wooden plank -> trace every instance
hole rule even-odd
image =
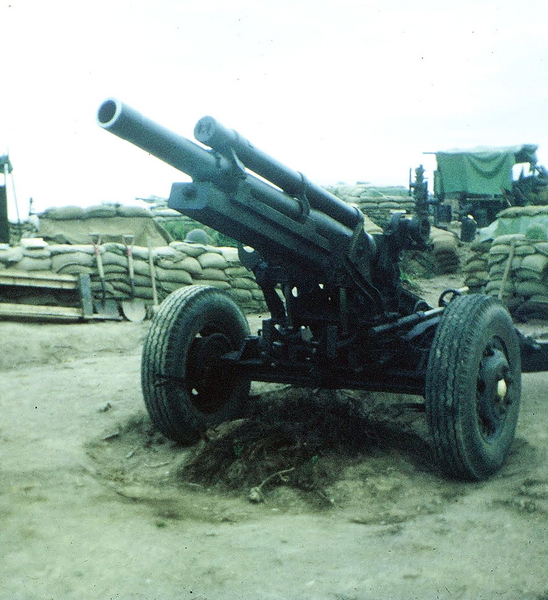
[[[16,318],[36,318],[51,319],[74,320],[79,320],[83,318],[83,310],[80,308],[54,306],[36,305],[20,304],[0,303],[0,316]]]
[[[80,303],[82,307],[84,317],[88,318],[92,318],[94,310],[93,307],[93,300],[91,286],[91,280],[89,274],[80,274],[78,277]]]
[[[0,270],[0,285],[24,286],[29,287],[39,287],[53,289],[62,289],[71,290],[78,289],[78,279],[76,276],[67,274],[39,273],[11,270]]]

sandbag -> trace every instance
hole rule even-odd
[[[536,294],[548,294],[548,286],[540,281],[535,281],[531,280],[529,281],[518,281],[515,286],[516,292],[526,297],[532,296]]]
[[[221,281],[228,281],[228,278],[223,269],[213,268],[203,268],[199,278],[201,279]]]
[[[541,254],[535,254],[533,255],[528,255],[524,257],[521,264],[521,268],[533,271],[539,273],[543,273],[548,265],[548,256]]]
[[[115,205],[106,204],[104,205],[97,205],[88,207],[84,210],[81,218],[85,219],[96,218],[107,218],[116,216],[117,209]]]
[[[472,260],[471,260],[465,264],[464,269],[467,272],[471,272],[475,271],[484,270],[487,264],[487,261],[475,259],[474,259]]]
[[[95,269],[76,263],[67,263],[59,268],[55,273],[62,274],[85,274],[90,275],[95,273]]]
[[[150,277],[145,275],[135,274],[134,277],[134,281],[136,286],[147,287],[151,287],[152,283],[152,281]]]
[[[197,259],[190,256],[186,256],[182,261],[178,263],[178,267],[190,273],[194,277],[200,277],[203,270],[201,265]]]
[[[264,297],[264,295],[261,289],[259,288],[254,289],[250,290],[252,295],[254,299],[260,301],[265,302]]]
[[[57,207],[53,207],[48,209],[40,216],[43,217],[55,220],[76,219],[82,219],[83,217],[84,211],[83,207],[67,205],[69,206]]]
[[[219,247],[220,252],[230,265],[231,264],[236,265],[240,265],[238,251],[238,249],[234,247]]]
[[[499,243],[493,245],[489,251],[490,255],[498,254],[502,254],[507,255],[509,254],[511,248],[510,245]]]
[[[228,267],[228,263],[224,257],[220,254],[209,251],[197,257],[197,261],[198,260],[203,269],[211,268],[218,269],[224,269]]]
[[[103,243],[101,247],[104,252],[109,252],[117,254],[123,256],[127,256],[127,252],[125,247],[122,243],[112,242]]]
[[[486,293],[491,294],[489,293],[498,292],[502,287],[502,279],[495,279],[497,280],[492,280],[488,282],[485,288]],[[507,281],[505,284],[503,289],[506,294],[513,294],[515,290],[513,282]]]
[[[187,243],[178,241],[170,242],[170,247],[189,256],[195,257],[195,258],[207,252],[207,248],[199,244]]]
[[[103,290],[103,285],[99,280],[91,279],[91,289],[93,293],[94,291],[94,296],[100,296]],[[108,295],[114,295],[115,290],[111,282],[105,282],[105,290]]]
[[[495,240],[494,245],[502,244],[506,245],[510,245],[514,240],[514,244],[515,243],[526,239],[524,234],[505,234],[496,237]]]
[[[23,249],[20,247],[15,247],[4,250],[0,250],[0,263],[7,265],[12,265],[17,263],[22,260],[23,256]]]
[[[136,286],[135,289],[135,297],[152,300],[153,296],[152,287]]]
[[[116,209],[118,216],[127,217],[153,217],[150,211],[143,207],[135,206],[117,205]]]
[[[164,282],[172,282],[189,285],[193,283],[192,275],[186,271],[182,269],[164,269],[160,267],[156,267],[156,276],[157,280]]]
[[[33,258],[51,258],[51,252],[48,247],[40,248],[35,248],[23,247],[23,256],[27,256]]]
[[[531,302],[535,302],[535,303],[548,305],[548,293],[546,294],[537,294],[533,295],[530,299]]]
[[[108,251],[101,255],[103,265],[106,267],[108,265],[117,265],[123,268],[127,273],[128,267],[128,261],[127,257],[110,251]]]
[[[161,247],[157,247],[153,249],[153,255],[155,262],[162,260],[166,261],[175,262],[181,261],[185,258],[185,254],[177,250],[173,247],[169,246],[165,246]]]
[[[533,270],[520,268],[515,273],[515,274],[519,280],[531,280],[540,281],[543,279],[542,275],[543,274]]]
[[[225,272],[229,278],[251,277],[251,273],[246,267],[240,266],[231,266],[226,268]]]
[[[493,263],[489,263],[489,270],[490,274],[500,273],[504,273],[508,265],[509,259],[507,255],[503,260]],[[522,267],[522,257],[514,257],[511,262],[510,268],[512,272]]]
[[[534,246],[524,243],[519,243],[515,248],[514,254],[518,256],[522,256],[530,254],[534,254],[536,251]]]
[[[52,256],[60,254],[65,254],[78,252],[86,254],[94,255],[94,250],[93,245],[79,245],[57,244],[50,244],[48,247],[50,251]]]
[[[135,274],[137,274],[145,276],[150,276],[150,269],[149,262],[147,261],[139,260],[135,260],[134,263],[134,270]]]
[[[253,300],[253,297],[251,291],[245,289],[231,288],[228,293],[233,298],[238,302],[248,302]]]
[[[465,285],[471,288],[483,287],[489,280],[487,273],[483,274],[483,272],[479,272],[474,274],[474,275],[470,277],[465,279]]]
[[[27,256],[23,256],[23,258],[18,262],[16,266],[17,270],[26,271],[51,271],[52,267],[52,258],[34,258]]]
[[[534,250],[546,256],[548,256],[548,242],[539,242],[534,245]]]
[[[258,286],[255,280],[248,277],[237,277],[233,278],[230,278],[230,283],[233,288],[244,289],[249,290],[258,288]]]
[[[112,264],[104,265],[103,270],[105,277],[112,279],[115,278],[122,278],[128,275],[128,270],[120,265]],[[99,272],[96,270],[94,271],[97,273]]]
[[[112,281],[112,285],[114,289],[118,292],[119,292],[125,297],[130,297],[131,293],[131,287],[128,282],[117,280],[116,281]]]
[[[486,253],[490,251],[489,250],[492,244],[492,240],[486,240],[484,241],[476,241],[470,244],[470,249],[474,252],[480,254]]]
[[[135,259],[137,259],[147,261],[149,256],[148,248],[143,247],[139,246],[134,246],[132,252],[134,260]]]

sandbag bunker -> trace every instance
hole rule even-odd
[[[226,290],[247,312],[258,313],[265,309],[262,293],[253,276],[240,262],[235,248],[224,248],[176,241],[164,246],[150,248],[139,246],[131,246],[122,241],[94,244],[50,244],[34,240],[33,244],[0,249],[0,266],[6,273],[23,272],[36,276],[59,275],[89,275],[93,300],[99,303],[109,299],[120,304],[129,299],[139,299],[146,307],[151,307],[179,288],[197,283]],[[22,289],[12,292],[8,301],[35,304],[56,304],[59,300],[51,290],[41,294]],[[132,256],[128,258],[128,248]]]
[[[518,321],[533,318],[548,318],[548,239],[546,234],[548,223],[548,207],[527,206],[510,208],[500,213],[498,220],[492,227],[492,235],[471,244],[471,252],[464,266],[465,284],[473,291],[495,296],[505,303],[512,314]]]

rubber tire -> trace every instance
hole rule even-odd
[[[215,372],[210,377],[207,397],[218,395],[222,402],[215,410],[204,411],[195,403],[190,382],[192,369],[189,365],[189,360],[196,360],[193,343],[202,335],[206,338],[212,334],[222,334],[223,344],[230,344],[230,350],[238,350],[249,331],[247,319],[236,303],[225,292],[209,286],[194,285],[176,290],[166,298],[154,318],[143,347],[141,367],[141,386],[146,407],[154,426],[167,437],[180,443],[187,444],[195,442],[207,428],[241,417],[245,412],[250,386],[250,380],[238,379],[231,381],[221,372]]]
[[[521,388],[521,362],[519,342],[511,317],[505,307],[495,298],[482,295],[463,295],[452,300],[445,310],[436,331],[429,355],[425,388],[426,414],[438,461],[444,472],[453,478],[478,481],[486,479],[497,471],[504,463],[514,438],[519,411]],[[485,351],[493,345],[503,357],[508,366],[507,391],[505,398],[509,401],[498,427],[491,432],[482,431],[479,409],[481,393],[480,368],[486,356]]]

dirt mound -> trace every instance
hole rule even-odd
[[[260,393],[252,397],[252,410],[247,418],[221,425],[208,431],[199,443],[191,447],[183,447],[167,439],[154,429],[144,412],[133,416],[87,444],[87,453],[95,465],[95,476],[113,486],[121,496],[134,500],[148,501],[153,497],[158,501],[158,492],[172,494],[182,487],[227,498],[246,498],[253,502],[267,501],[286,510],[329,507],[335,504],[358,508],[396,490],[406,489],[400,479],[410,477],[436,477],[423,414],[409,408],[405,397],[341,391],[299,389],[288,386]],[[402,474],[394,474],[394,461],[401,463]]]
[[[257,501],[268,488],[281,484],[304,490],[315,491],[323,489],[341,476],[340,463],[378,446],[379,436],[358,403],[354,399],[337,392],[321,390],[315,391],[288,388],[262,397],[262,401],[256,402],[249,418],[224,425],[208,433],[208,439],[191,463],[181,470],[182,479],[210,486],[215,485],[230,489],[254,488]]]

